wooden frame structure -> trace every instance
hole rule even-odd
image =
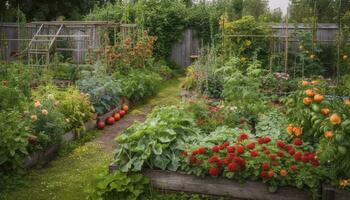
[[[3,59],[8,60],[15,59],[19,56],[25,58],[30,66],[47,67],[51,61],[53,56],[56,52],[60,52],[64,54],[71,54],[74,62],[79,64],[84,62],[86,53],[96,51],[103,48],[106,43],[105,39],[106,34],[110,35],[113,34],[114,41],[107,41],[108,44],[116,42],[119,32],[123,34],[132,31],[136,28],[136,24],[122,24],[110,21],[35,21],[37,22],[26,23],[24,32],[27,34],[19,36],[19,25],[15,23],[0,23],[0,31],[5,37],[0,39],[2,43],[6,43],[8,45],[0,49],[4,55]],[[20,49],[20,46],[25,46],[25,49]]]

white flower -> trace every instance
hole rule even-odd
[[[54,100],[55,98],[53,94],[50,94],[46,97],[50,100]]]

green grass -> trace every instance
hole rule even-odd
[[[98,136],[102,132],[91,132],[81,139],[69,144],[60,151],[60,156],[53,161],[47,166],[40,169],[31,170],[29,174],[24,177],[24,185],[18,186],[16,189],[4,194],[0,194],[0,199],[13,200],[85,200],[88,194],[86,190],[89,184],[95,180],[96,175],[106,170],[113,158],[112,152],[107,152],[99,145],[88,141]],[[136,115],[142,113],[146,110],[158,105],[167,105],[178,104],[180,101],[180,86],[181,78],[174,78],[164,83],[161,87],[158,94],[141,105],[135,107],[129,115]]]

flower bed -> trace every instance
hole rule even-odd
[[[163,170],[144,169],[142,172],[143,175],[150,179],[150,183],[153,188],[163,191],[186,192],[190,193],[220,196],[244,199],[271,200],[269,199],[292,200],[297,200],[308,199],[308,192],[300,189],[289,187],[283,187],[278,190],[278,192],[274,193],[269,192],[267,186],[262,183],[250,181],[242,183],[222,178],[203,177],[199,177],[180,172],[175,172]],[[109,168],[110,172],[116,171],[118,167],[114,164],[111,164]]]

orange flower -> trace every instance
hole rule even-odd
[[[305,80],[303,80],[301,84],[303,85],[301,86],[308,86],[309,84],[309,82]]]
[[[328,139],[332,138],[333,136],[333,132],[331,131],[326,131],[324,134],[324,136]]]
[[[324,109],[321,109],[321,113],[325,116],[326,116],[330,113],[330,109],[326,108],[322,108]]]
[[[314,96],[314,101],[318,103],[322,102],[324,100],[324,96],[319,94],[318,94]]]
[[[290,136],[293,132],[293,127],[294,129],[293,125],[290,125],[287,127],[287,131]]]
[[[335,113],[331,115],[330,120],[333,125],[337,125],[341,123],[341,118]]]
[[[350,106],[350,99],[346,99],[345,101],[344,99],[344,104],[348,106]]]
[[[303,99],[303,103],[306,105],[310,105],[312,103],[312,99],[308,97],[307,97]]]
[[[317,85],[318,83],[318,81],[316,80],[314,80],[310,83],[313,85]]]
[[[300,137],[298,136],[302,135],[303,129],[299,127],[295,127],[294,126],[293,131],[295,135],[295,136]]]
[[[315,94],[313,90],[311,89],[309,89],[305,91],[306,95],[309,97],[313,97]]]

